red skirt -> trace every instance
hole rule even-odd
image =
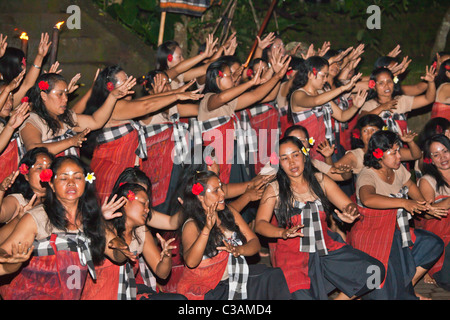
[[[100,202],[103,203],[105,197],[109,197],[115,183],[120,174],[127,168],[135,166],[136,156],[135,151],[138,146],[138,132],[135,130],[130,133],[114,141],[102,144],[97,146],[94,151],[90,167],[95,172],[96,178],[95,182],[98,195]]]
[[[28,264],[17,273],[10,276],[3,276],[1,280],[0,294],[4,300],[79,300],[81,295],[87,274],[87,267],[81,266],[77,252],[63,251],[58,251],[57,255],[41,256],[33,256],[30,260]]]
[[[306,128],[310,137],[313,137],[315,140],[315,144],[311,148],[310,153],[311,159],[316,159],[320,161],[324,161],[324,156],[317,151],[317,146],[326,139],[325,137],[326,129],[324,121],[323,116],[318,117],[314,114],[313,114],[305,120],[295,123],[296,125],[300,125]]]
[[[270,158],[271,152],[270,148],[274,146],[278,139],[278,135],[275,141],[272,141],[272,130],[278,130],[278,112],[275,108],[271,106],[270,110],[261,114],[255,116],[251,116],[250,110],[246,110],[249,116],[250,120],[250,124],[252,128],[256,131],[258,144],[258,155],[257,160],[255,166],[255,173],[258,174],[264,165],[268,162]],[[266,154],[262,154],[262,150],[264,150]],[[263,159],[265,162],[263,163]]]
[[[444,262],[445,254],[445,248],[450,242],[450,218],[447,216],[440,219],[442,220],[434,219],[421,219],[415,221],[416,227],[429,231],[433,233],[439,237],[444,241],[444,252],[439,259],[428,272],[431,276],[435,273],[441,270]],[[441,198],[447,198],[442,196],[435,199],[438,200]],[[450,215],[450,209],[448,213]]]
[[[445,119],[450,120],[450,105],[442,103],[436,102],[435,102],[432,107],[431,114],[431,118],[441,117]]]
[[[222,183],[229,184],[232,162],[233,164],[233,154],[238,150],[234,150],[234,135],[235,129],[233,120],[231,120],[226,123],[212,130],[207,131],[202,133],[203,140],[203,144],[206,146],[211,145],[215,150],[215,158],[219,160],[220,179]],[[229,136],[227,139],[227,131]]]
[[[166,199],[169,187],[173,165],[172,153],[175,145],[171,138],[173,131],[173,127],[151,137],[146,138],[147,150],[147,159],[142,161],[141,170],[150,178],[152,185],[152,206],[156,206],[164,202]]]
[[[182,294],[190,300],[203,300],[206,293],[216,287],[222,278],[227,267],[229,254],[222,250],[219,254],[212,258],[203,260],[196,268],[191,269],[185,266],[177,286],[177,293]]]
[[[8,176],[14,171],[18,169],[18,165],[19,159],[17,142],[15,138],[14,140],[10,141],[5,150],[1,153],[0,158],[0,183]]]

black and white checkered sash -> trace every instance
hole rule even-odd
[[[249,268],[245,257],[241,256],[235,257],[230,253],[229,255],[227,269],[228,267],[229,281],[229,291],[228,300],[242,300],[247,299],[247,284],[249,273]],[[242,245],[242,241],[236,237],[236,233],[233,231],[232,237],[225,240],[233,246],[237,246]]]
[[[322,204],[320,200],[311,201],[305,202],[294,201],[294,208],[300,210],[301,216],[301,224],[304,225],[302,232],[304,236],[300,238],[300,246],[299,251],[302,252],[313,253],[317,251],[320,256],[327,255],[328,253],[324,238],[322,225],[320,219],[320,212],[324,211]]]
[[[233,121],[235,132],[235,136],[237,140],[237,145],[238,151],[242,161],[246,160],[245,159],[246,149],[246,144],[245,133],[241,126],[239,120],[234,113],[232,116],[222,116],[203,121],[198,121],[198,128],[194,137],[195,139],[194,144],[203,144],[202,133],[210,131],[215,129],[229,122],[229,121]],[[250,137],[251,143],[251,148],[248,150],[252,152],[257,152],[257,140],[253,141]],[[254,136],[251,133],[250,136]]]
[[[15,140],[17,144],[18,152],[18,156],[21,160],[26,152],[26,149],[24,144],[21,139],[18,131],[16,130],[13,134],[10,141],[12,142]]]
[[[58,142],[75,136],[78,134],[71,129],[69,129],[63,134],[42,142],[45,143],[49,143]],[[79,156],[76,148],[74,147],[70,147],[64,151],[64,155],[66,156],[68,155]]]
[[[407,117],[406,114],[402,114],[394,113],[388,110],[381,112],[379,116],[382,118],[388,128],[388,130],[392,131],[396,133],[400,133],[399,128],[396,122],[394,122],[398,120],[403,121],[407,121]]]
[[[47,238],[40,240],[35,240],[33,243],[34,247],[33,254],[37,256],[44,256],[55,255],[55,251],[70,251],[78,253],[79,261],[82,266],[87,266],[89,272],[92,278],[96,281],[96,276],[95,269],[90,250],[90,240],[82,231],[77,233],[53,233]]]
[[[304,121],[311,116],[314,115],[318,118],[323,117],[325,128],[325,137],[329,142],[332,146],[335,142],[335,138],[332,123],[332,114],[333,112],[330,103],[326,103],[326,104],[316,107],[310,109],[305,111],[299,112],[292,112],[293,120],[295,124]]]
[[[136,300],[137,292],[137,287],[133,270],[133,268],[129,262],[128,262],[120,266],[119,272],[120,274],[119,278],[118,293],[117,300]],[[139,269],[145,285],[151,288],[156,292],[156,279],[155,277],[148,267],[142,255],[140,255],[139,260]],[[134,252],[135,254],[138,252]]]
[[[409,220],[412,219],[411,214],[404,209],[400,207],[397,211],[397,223],[401,233],[402,243],[402,247],[408,247],[414,244],[411,239],[410,227],[409,224]],[[390,194],[390,197],[408,199],[408,191],[409,191],[407,186],[403,186],[397,194]]]
[[[342,95],[343,96],[339,96],[335,101],[335,102],[340,109],[344,111],[349,109],[350,104],[349,103],[348,99],[346,96]],[[338,132],[342,130],[344,130],[348,128],[348,122],[340,122],[336,120],[335,123],[335,131]]]
[[[156,135],[170,128],[173,128],[172,141],[173,139],[175,147],[174,160],[174,164],[182,164],[185,160],[189,152],[188,147],[187,135],[189,126],[187,123],[180,122],[179,114],[175,113],[170,117],[171,123],[166,123],[146,125],[144,128],[145,132],[145,137],[151,137]]]
[[[121,138],[135,130],[138,132],[138,147],[135,152],[139,157],[139,158],[143,159],[147,158],[147,151],[145,135],[145,130],[143,126],[139,122],[135,121],[131,121],[123,125],[113,127],[103,128],[101,132],[97,137],[97,143],[102,144],[114,141]]]

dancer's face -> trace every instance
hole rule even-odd
[[[222,91],[229,89],[233,87],[234,87],[234,82],[233,80],[231,71],[229,67],[227,65],[222,71],[223,77],[219,77],[219,75],[216,80],[219,88]]]
[[[217,211],[220,211],[225,209],[225,194],[222,187],[222,184],[219,178],[215,177],[211,177],[208,181],[206,185],[206,189],[203,196],[199,196],[199,198],[201,197],[205,206],[208,207],[217,202],[218,202]]]
[[[36,160],[29,170],[28,174],[24,175],[25,179],[29,183],[31,188],[35,193],[40,194],[45,194],[46,188],[42,186],[39,175],[44,170],[50,168],[51,160],[48,155],[44,154],[36,154]]]
[[[394,83],[392,78],[391,77],[388,73],[382,72],[384,73],[379,74],[376,79],[375,91],[376,91],[378,97],[380,97],[391,98],[393,93],[394,87]]]
[[[80,198],[83,194],[85,190],[86,184],[84,172],[82,168],[78,164],[71,160],[65,160],[61,165],[54,174],[55,176],[52,182],[48,183],[60,201],[65,200],[76,200]]]
[[[280,146],[279,153],[280,161],[280,165],[283,170],[289,177],[293,178],[298,177],[302,175],[304,170],[304,161],[305,163],[304,155],[297,145],[291,142],[286,142]]]
[[[382,166],[386,167],[390,169],[396,170],[400,168],[401,164],[400,146],[398,144],[394,144],[393,147],[385,151],[381,161]]]
[[[321,68],[323,69],[318,70],[317,75],[314,75],[311,71],[308,75],[309,81],[316,90],[322,89],[327,81],[328,80],[329,72],[329,67],[325,65]]]
[[[367,146],[370,140],[370,139],[375,132],[379,131],[379,128],[375,126],[369,125],[368,125],[361,128],[361,139],[363,142],[365,146]]]
[[[134,227],[145,225],[147,220],[150,209],[149,208],[149,199],[147,194],[143,191],[139,191],[135,193],[134,201],[129,200],[124,207],[126,215],[127,220],[127,224],[129,224]]]
[[[185,60],[184,59],[181,48],[177,46],[174,51],[172,55],[172,61],[167,61],[167,66],[168,64],[169,69],[177,65],[181,62]]]
[[[46,93],[47,92],[41,92],[41,97],[48,112],[51,116],[55,117],[61,115],[66,111],[68,98],[67,95],[67,83],[62,80],[55,83],[53,88],[50,92]]]
[[[441,171],[450,169],[450,152],[442,143],[438,142],[434,142],[430,145],[430,149],[431,159],[436,168]]]

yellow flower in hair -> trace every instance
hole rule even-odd
[[[310,148],[301,147],[303,148],[301,150],[304,155],[307,156],[309,155]]]
[[[382,130],[384,131],[388,131],[389,130],[388,126],[383,126]]]
[[[311,146],[314,145],[315,141],[316,140],[312,137],[310,137],[308,141]]]
[[[393,79],[393,81],[396,85],[399,81],[399,79],[396,75]]]
[[[89,182],[91,185],[95,179],[96,181],[96,178],[93,172],[92,173],[88,173],[85,179],[85,181]]]

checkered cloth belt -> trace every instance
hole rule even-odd
[[[298,123],[304,121],[308,118],[314,114],[319,119],[322,115],[324,120],[325,128],[325,137],[329,142],[332,146],[335,142],[335,137],[333,131],[332,120],[331,116],[333,112],[330,104],[327,103],[321,106],[312,108],[306,111],[299,112],[297,113],[293,112],[292,114],[294,123]]]
[[[235,257],[230,253],[229,255],[227,269],[228,267],[229,281],[229,291],[228,300],[240,300],[247,299],[247,284],[249,273],[249,268],[245,257],[241,256]],[[236,233],[233,231],[232,237],[224,240],[234,246],[242,245],[242,241],[236,237]]]
[[[398,120],[403,121],[407,121],[407,116],[404,114],[393,113],[388,110],[387,110],[380,113],[380,116],[386,124],[386,126],[389,128],[387,129],[396,133],[400,133],[397,125],[395,121]]]
[[[18,131],[15,131],[12,136],[10,141],[13,142],[15,139],[17,144],[18,149],[18,153],[19,159],[22,159],[25,153],[26,153],[26,149],[24,144],[21,139]]]
[[[136,300],[137,287],[132,266],[129,262],[128,262],[120,266],[119,273],[120,274],[119,278],[118,295],[117,300]],[[146,286],[151,287],[156,292],[156,279],[155,277],[148,267],[142,255],[140,255],[139,260],[139,269],[142,277]],[[134,252],[135,255],[138,252]]]
[[[347,97],[345,96],[340,96],[339,98],[335,100],[336,103],[339,108],[344,111],[349,109],[349,102]],[[335,131],[338,132],[342,130],[344,130],[348,128],[348,122],[341,122],[336,120],[335,123]]]
[[[43,143],[49,143],[58,142],[75,136],[76,134],[73,130],[69,129],[65,132],[65,133],[59,136],[43,141]],[[64,151],[64,155],[73,155],[78,157],[78,154],[75,147],[70,147]]]
[[[33,254],[37,256],[44,256],[55,255],[55,252],[64,250],[67,251],[78,252],[80,263],[83,267],[87,265],[89,272],[94,280],[96,279],[96,275],[94,265],[89,247],[90,243],[90,239],[85,236],[83,232],[77,233],[54,233],[50,236],[41,240],[35,240],[33,243],[34,247]]]
[[[397,221],[399,228],[401,232],[402,242],[402,247],[408,247],[414,244],[411,239],[409,220],[413,218],[412,217],[411,214],[402,208],[399,208],[397,212]],[[403,186],[400,191],[396,194],[390,194],[390,197],[407,199],[408,197],[408,191],[409,191],[407,186]]]
[[[242,163],[245,159],[246,149],[246,135],[247,137],[247,142],[249,146],[249,152],[257,152],[257,142],[256,135],[252,134],[250,127],[245,135],[245,131],[241,127],[239,120],[234,113],[232,116],[222,116],[214,118],[204,121],[198,121],[198,127],[195,131],[194,140],[195,145],[203,143],[202,137],[202,133],[215,129],[227,123],[232,120],[234,121],[235,135],[237,139],[237,152],[239,152]]]
[[[138,143],[139,141],[138,147],[135,152],[139,157],[139,158],[143,159],[147,158],[147,150],[145,136],[145,128],[136,121],[132,121],[120,126],[113,127],[103,128],[101,132],[97,137],[97,143],[102,144],[114,141],[130,133],[135,129],[138,133]]]
[[[186,138],[189,126],[185,123],[179,121],[179,114],[177,113],[171,116],[171,123],[164,123],[158,124],[148,125],[144,127],[145,137],[151,137],[173,127],[173,131],[172,138],[175,145],[174,164],[182,164],[189,153],[188,146],[187,138]]]
[[[319,200],[313,201],[304,202],[294,201],[294,209],[299,209],[301,213],[301,224],[304,225],[302,233],[305,235],[300,238],[300,246],[299,251],[304,252],[313,253],[317,251],[320,256],[327,255],[328,253],[323,235],[323,231],[320,219],[320,212],[324,210],[322,204]]]

